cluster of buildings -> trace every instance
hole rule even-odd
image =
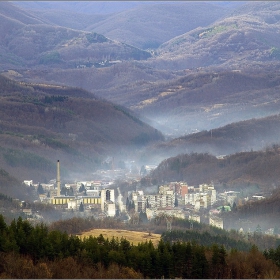
[[[56,182],[52,182],[48,184],[33,184],[33,180],[25,181],[24,180],[24,184],[33,186],[38,188],[40,187],[43,191],[39,194],[40,202],[51,204],[58,208],[71,211],[84,211],[84,209],[92,210],[96,209],[100,209],[103,214],[110,217],[114,217],[116,213],[115,194],[115,190],[110,188],[109,189],[110,184],[105,184],[100,181],[88,181],[78,182],[71,184],[65,184],[63,188],[63,195],[60,182],[60,164],[57,160],[57,177]]]
[[[224,227],[222,217],[219,215],[221,211],[231,211],[234,202],[236,202],[239,196],[239,192],[234,191],[230,191],[218,194],[213,184],[201,184],[197,187],[193,186],[188,186],[187,182],[171,182],[157,187],[157,191],[146,193],[142,190],[129,191],[125,198],[133,204],[133,208],[136,214],[145,213],[148,220],[152,219],[160,215],[185,219],[189,219],[194,221],[207,223],[220,228]],[[65,183],[61,189],[60,178],[60,164],[57,160],[57,178],[48,184],[33,184],[32,180],[27,180],[23,182],[27,185],[37,187],[39,197],[41,202],[54,205],[58,209],[62,209],[66,212],[87,212],[89,215],[93,213],[98,214],[96,217],[115,217],[117,213],[125,213],[127,218],[130,218],[124,205],[122,196],[119,189],[116,190],[111,187],[112,182],[102,180],[96,181],[80,181],[73,183]],[[145,166],[142,171],[145,173],[149,166]],[[116,197],[115,191],[119,192],[118,197]],[[256,199],[263,199],[259,195]],[[121,175],[117,173],[117,178]],[[111,174],[105,174],[106,176]]]
[[[168,217],[173,217],[193,220],[201,223],[201,210],[210,210],[217,201],[217,193],[213,184],[202,184],[197,187],[189,186],[184,182],[172,182],[168,184],[159,186],[154,194],[146,194],[141,190],[132,191],[127,194],[127,198],[134,206],[135,213],[146,213],[147,219],[149,220],[161,215]],[[27,185],[37,187],[39,197],[41,202],[54,205],[58,209],[62,209],[65,211],[77,212],[78,211],[82,212],[86,211],[90,213],[99,213],[101,217],[115,217],[118,209],[119,212],[126,212],[128,219],[130,218],[126,210],[123,206],[122,197],[119,190],[119,197],[115,197],[115,190],[109,187],[112,183],[101,181],[80,181],[73,183],[64,184],[61,189],[60,176],[60,164],[57,160],[57,178],[48,184],[33,184],[33,180],[23,181]],[[213,211],[209,211],[209,222],[211,225],[223,228],[223,220],[218,217],[220,209]],[[237,196],[236,192],[228,192],[219,197],[226,203],[231,204]]]
[[[192,186],[193,187],[188,187],[188,191],[185,195],[184,200],[185,198],[185,205],[191,204],[197,212],[199,210],[202,208],[206,209],[210,207],[216,202],[217,198],[217,193],[215,189],[213,184],[210,185],[206,184],[201,184],[196,188]]]
[[[166,216],[193,220],[201,223],[201,210],[209,210],[217,202],[217,193],[213,184],[202,184],[197,187],[189,186],[184,182],[172,182],[166,185],[159,186],[156,194],[146,194],[142,191],[134,191],[129,193],[128,197],[133,203],[136,212],[145,212],[149,220],[163,214]],[[209,224],[222,228],[223,228],[223,220],[217,215],[221,211],[217,210],[213,212],[209,211]]]
[[[82,216],[92,215],[96,218],[122,216],[124,222],[132,218],[131,214],[138,216],[138,221],[144,212],[148,220],[150,220],[159,216],[165,216],[167,224],[171,227],[171,222],[173,217],[199,222],[208,223],[213,226],[224,228],[224,222],[220,213],[224,211],[230,211],[234,205],[240,198],[240,192],[234,191],[226,191],[218,194],[213,183],[209,184],[201,184],[197,186],[190,186],[185,182],[171,182],[145,191],[141,190],[130,191],[122,197],[120,190],[112,188],[113,180],[121,178],[132,179],[136,180],[133,176],[133,172],[126,174],[121,170],[114,170],[101,171],[96,176],[100,180],[90,181],[80,181],[73,183],[64,183],[62,188],[60,181],[60,164],[57,160],[57,179],[51,181],[47,184],[34,184],[32,180],[27,180],[23,183],[36,188],[39,195],[40,202],[53,205],[57,209],[62,209],[64,213],[70,214],[74,212],[79,215],[83,212]],[[140,173],[142,176],[156,167],[146,165],[141,168]],[[24,214],[28,217],[35,216],[30,209],[23,209]],[[256,194],[249,200],[258,200],[266,198],[262,195]],[[265,233],[270,235],[274,233],[274,229],[269,229]],[[133,206],[134,211],[131,213],[128,204]],[[124,199],[127,200],[125,206]]]

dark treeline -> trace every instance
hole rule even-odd
[[[50,230],[55,230],[68,233],[69,234],[79,234],[90,230],[93,228],[109,228],[120,229],[124,228],[124,225],[118,219],[114,219],[109,217],[102,219],[95,219],[92,217],[86,218],[74,217],[70,219],[60,220],[52,223],[49,227]]]
[[[189,241],[193,239],[197,240],[202,245],[207,245],[215,243],[222,245],[227,249],[235,248],[242,251],[248,251],[252,245],[256,245],[261,251],[270,248],[275,248],[280,245],[280,239],[276,237],[253,232],[250,234],[240,233],[239,231],[232,229],[228,231],[202,223],[185,219],[174,218],[172,221],[172,237],[166,231],[166,224],[165,215],[159,215],[153,220],[144,222],[139,219],[138,223],[134,223],[133,215],[129,223],[125,224],[118,219],[115,219],[108,217],[101,220],[90,217],[86,218],[76,217],[70,218],[72,219],[59,220],[50,224],[48,229],[64,232],[70,235],[83,233],[89,231],[94,228],[109,229],[122,229],[140,231],[146,230],[147,232],[161,234],[165,241]],[[225,215],[224,219],[231,221],[231,216]]]
[[[185,231],[175,230],[177,231],[167,232],[163,232],[162,237],[163,241],[168,242],[185,241],[185,242],[193,240],[195,240],[200,244],[206,246],[207,246],[214,243],[216,244],[220,244],[226,248],[224,249],[232,249],[234,248],[241,251],[249,251],[253,245],[249,243],[244,241],[238,240],[236,240],[225,235],[211,235],[208,231],[200,232],[191,230],[187,230],[184,232]]]
[[[199,244],[193,240],[189,241],[183,241],[167,242],[162,239],[156,247],[151,241],[134,245],[125,239],[106,239],[101,235],[97,237],[80,238],[57,230],[51,230],[44,224],[33,226],[27,221],[20,218],[12,221],[10,225],[6,224],[1,214],[0,219],[0,278],[90,278],[94,279],[115,278],[190,278],[194,279],[211,278],[279,278],[280,274],[277,257],[272,258],[268,253],[264,254],[254,245],[246,252],[235,249],[227,250],[224,246],[213,243],[206,245]]]

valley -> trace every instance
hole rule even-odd
[[[71,251],[59,252],[62,263],[67,258],[77,267],[90,259],[94,264],[96,271],[75,272],[77,277],[101,276],[132,277],[200,277],[193,262],[189,273],[175,261],[167,270],[167,263],[155,271],[145,262],[142,247],[163,263],[167,261],[159,256],[169,240],[176,247],[176,241],[197,240],[200,245],[187,245],[179,250],[193,250],[206,261],[198,266],[206,270],[207,276],[217,278],[242,276],[276,278],[280,275],[276,254],[280,242],[279,234],[280,146],[280,74],[280,4],[276,1],[209,1],[93,2],[50,2],[5,1],[0,4],[0,211],[11,226],[2,224],[0,231],[13,230],[18,227],[27,229],[26,220],[36,226],[45,221],[51,236],[67,233],[69,237]],[[244,257],[260,254],[266,268],[251,274],[233,266],[233,247]],[[207,270],[217,252],[223,255],[223,247],[227,252],[227,267],[224,276],[219,268]],[[43,276],[58,275],[53,261],[57,252],[44,250],[41,255],[47,256]],[[4,243],[0,250],[8,254],[14,245],[21,255],[24,250],[20,240]],[[121,268],[127,252],[134,253],[143,262],[138,266],[137,262]],[[98,260],[92,254],[87,244],[93,244],[99,251]],[[110,248],[107,259],[102,259],[100,251]],[[26,249],[36,262],[41,259]],[[40,274],[34,262],[34,275]],[[46,233],[47,242],[55,241]],[[113,275],[112,263],[118,267]],[[17,275],[0,273],[1,277]],[[216,242],[221,248],[221,252],[212,243]],[[253,244],[263,251],[255,251]],[[271,247],[274,251],[264,252]]]

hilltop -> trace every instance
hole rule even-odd
[[[144,2],[125,2],[127,1],[115,3],[105,1],[101,3],[97,2],[67,3],[55,3],[44,5],[36,3],[30,4],[15,2],[15,5],[21,6],[28,10],[31,14],[35,14],[48,21],[60,26],[99,33],[111,39],[126,43],[142,49],[155,48],[166,41],[200,26],[206,26],[227,14],[233,9],[228,7],[210,3],[211,2],[180,2],[180,3],[164,1]]]
[[[24,68],[28,67],[39,66],[45,68],[51,67],[62,68],[73,68],[89,66],[95,66],[100,67],[107,60],[113,61],[118,60],[137,60],[146,59],[152,55],[148,52],[144,51],[129,45],[109,39],[103,35],[93,32],[80,31],[55,25],[47,20],[42,20],[27,12],[20,9],[8,2],[0,2],[0,19],[2,23],[1,36],[0,55],[1,69],[12,67]]]
[[[178,36],[162,44],[157,51],[157,56],[154,61],[153,65],[160,68],[181,69],[203,67],[214,65],[237,69],[249,63],[266,61],[279,60],[280,39],[274,35],[279,32],[279,2],[250,2],[237,9],[231,14],[205,27],[198,27],[180,36]]]
[[[112,15],[104,20],[93,24],[87,27],[87,30],[94,30],[110,38],[130,44],[143,49],[147,49],[149,48],[156,49],[161,44],[175,37],[200,26],[206,26],[212,23],[218,19],[229,13],[229,9],[206,2],[185,2],[175,3],[156,2],[148,5],[143,5]]]
[[[23,8],[30,11],[36,11],[36,13],[39,11],[43,12],[50,11],[54,14],[58,12],[56,11],[62,12],[61,11],[78,13],[82,13],[85,15],[104,15],[116,13],[125,10],[133,8],[138,6],[147,4],[147,1],[113,1],[115,2],[108,1],[87,1],[89,2],[81,1],[72,2],[66,1],[62,1],[58,2],[48,1],[40,2],[42,1],[11,1],[17,6]]]

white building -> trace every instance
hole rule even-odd
[[[187,193],[189,194],[185,194],[185,204],[188,204],[195,205],[195,203],[198,199],[199,201],[200,194],[198,193]]]
[[[172,195],[170,194],[162,195],[164,194],[157,194],[155,195],[149,195],[145,196],[148,203],[151,208],[163,208],[171,206],[169,207],[174,207],[175,200],[175,196],[173,193]]]
[[[54,184],[42,184],[44,183],[41,184],[43,188],[45,191],[49,191],[54,190]]]
[[[236,200],[239,194],[239,192],[233,191],[229,191],[224,193],[226,198],[226,202],[230,204],[232,206],[233,204]]]
[[[76,199],[72,199],[67,202],[67,208],[70,209],[77,210],[75,211],[79,210],[80,205],[83,201],[83,199],[81,198],[74,198]]]
[[[211,198],[211,205],[213,205],[217,200],[217,193],[214,187],[215,186],[212,186],[208,188],[208,192]]]
[[[193,190],[185,195],[185,204],[189,204],[194,205],[196,210],[198,210],[201,208],[207,208],[214,204],[217,200],[216,195],[216,191],[213,185],[202,184],[198,186],[200,187],[198,188],[194,188],[190,189]]]
[[[157,194],[145,195],[143,191],[133,191],[131,194],[132,201],[134,202],[136,212],[145,211],[148,205],[148,208],[159,208],[174,207],[175,201],[175,195],[173,191],[168,188],[170,187],[164,187],[162,186],[160,190],[161,193]]]
[[[211,185],[205,184],[201,184],[200,186],[199,184],[199,189],[201,193],[206,193],[210,196],[211,204],[212,205],[216,202],[217,198],[217,194],[215,189],[214,186],[215,185],[209,184]]]
[[[205,208],[205,205],[203,199],[200,198],[195,201],[194,209],[195,211],[199,211],[201,208]]]
[[[95,197],[99,197],[101,193],[101,191],[99,190],[90,189],[86,191],[87,195],[90,196]]]
[[[149,208],[147,208],[146,211],[147,219],[149,220],[155,217],[155,209]]]
[[[267,235],[272,235],[270,236],[274,235],[274,228],[270,228],[266,230],[265,233]]]
[[[174,195],[174,191],[168,186],[160,186],[158,192],[158,194],[163,195]]]
[[[117,214],[116,213],[115,203],[111,201],[108,200],[104,202],[104,213],[109,217],[113,217]]]
[[[166,207],[168,208],[152,208],[154,209],[148,208],[146,209],[146,213],[147,217],[149,220],[157,216],[162,215],[166,215],[170,217],[181,218],[181,219],[185,219],[185,215],[183,211],[184,210],[172,208]]]
[[[28,186],[34,185],[33,184],[33,180],[24,180],[23,183]]]
[[[211,203],[211,197],[209,193],[193,193],[189,194],[186,194],[185,197],[185,204],[189,204],[194,205],[195,210],[197,211],[202,208],[206,208],[210,207]]]
[[[101,191],[101,210],[108,216],[115,216],[116,211],[115,210],[115,198],[114,189],[104,189],[102,190]]]
[[[252,199],[256,200],[260,200],[265,199],[265,197],[261,195],[254,195],[253,194]]]
[[[200,200],[204,201],[203,202],[203,205],[201,205],[201,208],[207,208],[211,206],[211,195],[207,192],[205,193],[200,193]]]

